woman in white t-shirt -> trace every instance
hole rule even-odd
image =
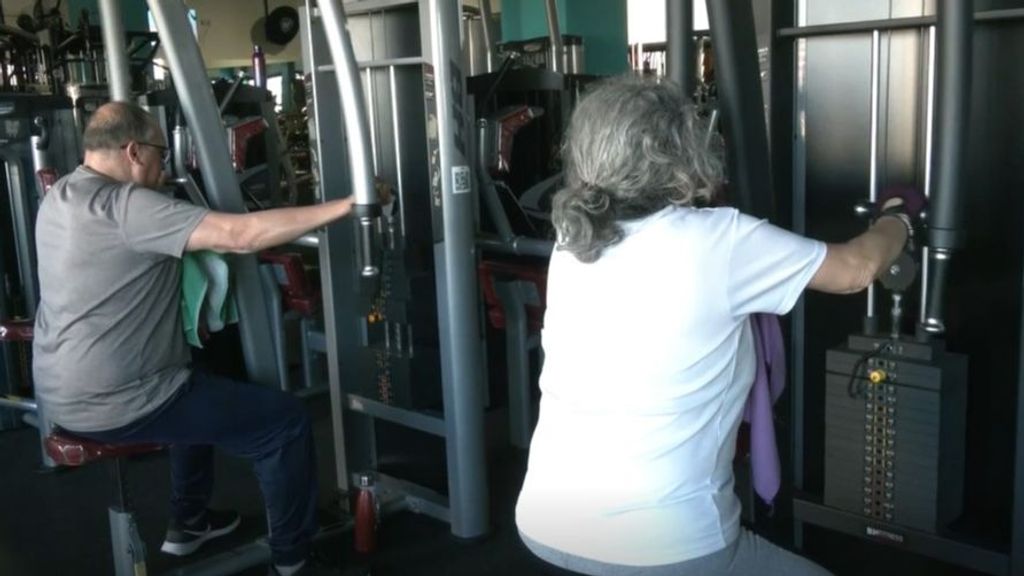
[[[748,316],[753,313],[787,314],[806,287],[833,293],[859,292],[898,255],[907,240],[909,221],[903,214],[880,218],[866,233],[846,243],[826,246],[728,208],[705,208],[722,179],[722,160],[715,140],[709,146],[705,127],[676,86],[621,78],[600,84],[583,99],[573,115],[565,144],[566,186],[553,199],[552,217],[559,241],[550,263],[544,333],[545,363],[540,381],[542,393],[539,421],[531,443],[528,470],[516,509],[517,526],[526,545],[543,560],[562,568],[590,575],[819,575],[828,571],[748,532],[739,525],[740,505],[733,491],[732,463],[738,426],[754,375],[755,356]]]

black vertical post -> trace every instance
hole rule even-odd
[[[1024,360],[1024,308],[1022,311],[1018,331],[1019,336],[1018,371],[1016,410],[1012,510],[1012,523],[1010,539],[1009,572],[1010,576],[1024,576]]]
[[[771,196],[771,174],[763,98],[758,61],[756,37],[751,0],[708,0],[707,4],[716,65],[715,69],[722,120],[725,131],[728,160],[730,198],[740,210],[761,218],[774,217],[773,200]]]
[[[696,50],[693,31],[693,0],[666,0],[667,76],[681,87],[688,97],[692,97],[696,88]]]
[[[969,131],[969,122],[972,61],[973,0],[940,0],[937,9],[937,75],[935,97],[935,142],[932,161],[932,181],[934,185],[929,208],[929,263],[926,312],[925,318],[921,319],[924,332],[941,335],[945,331],[944,320],[945,293],[951,252],[962,244],[963,200],[962,196],[966,147]]]
[[[772,0],[770,19],[770,86],[768,95],[771,113],[770,132],[773,189],[778,191],[776,209],[777,224],[800,233],[804,232],[803,221],[806,203],[802,194],[803,184],[794,181],[793,157],[794,141],[794,108],[796,84],[795,48],[798,41],[776,37],[775,31],[794,26],[796,21],[794,0]],[[791,434],[789,455],[792,464],[788,469],[792,477],[783,476],[784,485],[790,485],[797,491],[803,490],[804,402],[804,310],[802,299],[789,318],[789,356],[791,396],[789,418]],[[788,468],[782,467],[784,475]]]

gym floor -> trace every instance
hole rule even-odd
[[[6,466],[0,476],[0,503],[0,576],[111,575],[112,571],[106,509],[113,484],[107,466],[99,463],[72,470],[40,473],[36,431],[31,428],[0,432],[0,453]],[[378,552],[368,560],[375,576],[402,575],[447,576],[505,575],[518,576],[538,573],[537,565],[518,539],[514,524],[514,503],[525,471],[526,453],[510,448],[492,456],[490,467],[492,532],[483,541],[466,543],[451,536],[445,524],[407,511],[382,520]],[[839,575],[971,575],[976,573],[924,559],[902,551],[807,527],[805,554]],[[129,461],[128,480],[142,537],[147,545],[149,574],[174,573],[195,559],[181,560],[157,552],[166,526],[166,511],[169,486],[167,458],[162,452]],[[214,507],[237,509],[244,517],[239,531],[219,542],[212,542],[195,556],[215,555],[258,538],[265,530],[261,496],[250,468],[244,461],[218,456]],[[333,506],[332,434],[326,397],[310,401],[320,459],[321,507],[326,521]],[[349,565],[360,560],[352,556],[350,533],[320,543],[318,552],[328,564]],[[791,523],[780,515],[764,519],[758,530],[776,541],[786,543]],[[255,568],[243,573],[250,576],[265,575],[265,568]]]

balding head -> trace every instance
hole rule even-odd
[[[141,142],[162,142],[161,128],[155,117],[137,105],[124,102],[112,102],[103,105],[94,112],[85,130],[83,144],[86,151],[93,152],[117,150],[132,141]]]
[[[131,182],[154,189],[159,188],[164,180],[163,166],[167,149],[162,131],[155,117],[136,105],[123,102],[114,102],[103,105],[94,112],[86,128],[84,136],[84,166],[118,181]]]

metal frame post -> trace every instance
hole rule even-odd
[[[147,0],[155,21],[174,81],[180,105],[195,142],[201,170],[211,207],[215,210],[240,213],[246,210],[240,189],[231,164],[226,138],[216,102],[197,43],[187,20],[186,8],[182,0]],[[255,254],[235,256],[232,262],[237,302],[241,319],[239,331],[249,380],[263,385],[277,386],[278,373],[270,331],[266,302]]]
[[[107,79],[110,89],[110,96],[112,101],[127,101],[131,99],[132,93],[130,79],[129,66],[125,43],[125,33],[121,10],[120,0],[99,0],[99,7],[107,70]],[[161,40],[165,47],[169,44],[166,40]]]
[[[346,435],[355,426],[364,436],[373,437],[373,422],[368,418],[355,414],[350,417],[346,412],[347,401],[345,387],[352,385],[353,362],[343,362],[342,351],[344,344],[359,341],[357,278],[350,261],[356,250],[355,235],[351,220],[343,219],[324,228],[316,234],[322,289],[327,365],[331,409],[334,455],[335,487],[341,495],[347,494],[350,486],[349,459],[353,460],[353,468],[358,470],[372,458],[371,449],[360,450],[361,446],[349,446]],[[303,59],[312,88],[308,98],[310,114],[310,150],[318,178],[319,202],[347,197],[351,192],[347,187],[334,184],[348,181],[349,165],[345,162],[322,161],[321,156],[343,150],[346,144],[343,133],[334,128],[341,115],[336,83],[321,77],[334,72],[320,72],[318,54],[326,49],[318,14],[311,1],[307,0],[306,7],[300,9]],[[343,507],[348,500],[342,497]]]
[[[0,160],[5,166],[6,178],[15,242],[15,250],[25,305],[25,312],[31,319],[35,317],[39,296],[36,280],[36,258],[33,234],[34,224],[34,214],[31,214],[28,192],[29,187],[24,168],[19,157],[7,148],[0,151]]]
[[[696,50],[693,31],[693,0],[666,0],[667,76],[678,84],[688,97],[692,97],[696,88]]]
[[[492,0],[480,0],[480,12],[482,24],[482,29],[483,39],[485,46],[485,59],[486,73],[494,72],[494,62],[495,44],[491,34],[492,13],[490,4]]]
[[[734,202],[742,211],[761,218],[773,217],[770,160],[752,6],[749,2],[735,2],[728,0],[708,0],[707,4],[713,45],[717,63],[716,69],[723,122],[726,134],[730,179]]]
[[[501,281],[496,279],[494,283],[505,318],[505,327],[509,423],[510,444],[522,449],[529,449],[533,426],[533,418],[531,397],[528,317],[525,300],[522,296],[526,283],[521,281]]]
[[[937,89],[935,93],[935,158],[931,163],[931,182],[934,186],[929,208],[929,255],[926,315],[922,320],[924,332],[940,335],[945,332],[944,318],[945,288],[947,284],[951,252],[962,244],[963,190],[966,141],[969,134],[970,98],[972,70],[973,13],[973,0],[941,0],[937,7]]]
[[[459,67],[459,2],[455,0],[420,0],[421,22],[430,23],[423,35],[423,53],[433,70],[436,108],[427,111],[436,118],[440,163],[442,234],[435,233],[434,253],[435,257],[441,361],[451,529],[454,535],[463,538],[475,538],[485,534],[489,527],[489,516],[484,423],[484,387],[481,362],[483,353],[479,332],[475,237],[475,200],[472,190],[471,164],[467,156],[471,145],[465,103],[465,79]]]
[[[550,60],[548,68],[553,72],[558,73],[565,73],[565,67],[563,61],[564,56],[558,10],[556,0],[545,0],[545,6],[548,31],[550,46]]]

